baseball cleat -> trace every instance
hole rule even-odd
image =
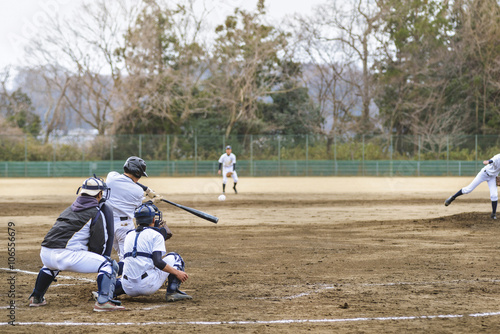
[[[452,197],[454,196],[450,196],[449,198],[445,200],[444,205],[447,206],[451,204],[451,202],[453,202],[455,198]]]
[[[169,302],[173,302],[183,300],[187,300],[192,299],[192,297],[183,292],[179,290],[176,291],[171,293],[167,293],[166,296],[166,301]]]
[[[497,219],[496,214],[494,213],[492,213],[490,217],[492,218],[490,219]]]
[[[238,194],[236,187],[233,187],[235,194]]]
[[[44,297],[41,297],[41,299],[33,295],[29,297],[29,307],[34,307],[45,306],[47,303]]]
[[[122,302],[118,300],[111,299],[108,301],[116,305],[120,306],[122,303]],[[99,295],[98,292],[94,291],[92,291],[92,297],[96,302],[97,300]],[[116,298],[115,296],[114,298]]]
[[[95,304],[93,310],[98,312],[111,311],[125,310],[125,307],[119,305],[115,305],[113,302],[109,301],[107,303],[101,304],[97,302]]]

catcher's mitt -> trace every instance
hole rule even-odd
[[[233,173],[234,172],[227,172],[226,176],[229,177],[231,177]],[[497,182],[498,182],[498,181],[497,180]]]
[[[165,241],[171,238],[173,234],[167,225],[165,220],[161,220],[158,226],[160,229],[163,228],[165,229],[165,233],[164,237]],[[163,233],[162,234],[163,236]]]
[[[496,185],[499,186],[500,186],[500,176],[496,176]]]

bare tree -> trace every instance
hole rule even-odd
[[[315,9],[314,19],[317,25],[315,37],[318,41],[339,43],[339,50],[335,52],[334,56],[339,64],[349,67],[349,71],[339,71],[341,80],[354,89],[356,95],[361,99],[361,115],[359,125],[359,130],[362,134],[372,130],[370,107],[373,98],[372,75],[370,68],[373,63],[380,38],[377,34],[382,14],[375,0],[349,0],[344,2],[331,1]],[[353,74],[357,72],[362,73],[359,77]]]
[[[296,39],[296,48],[295,53],[303,65],[303,80],[308,87],[315,102],[319,107],[322,115],[326,122],[319,131],[332,138],[336,135],[343,135],[355,130],[354,113],[359,101],[355,88],[349,84],[355,80],[352,67],[338,61],[338,54],[341,50],[341,43],[334,41],[324,41],[321,37],[321,26],[317,24],[316,16],[306,17],[296,16],[294,21],[289,23],[293,28]],[[293,26],[294,22],[299,24]],[[346,81],[345,77],[351,79]]]
[[[61,18],[55,13],[46,16],[48,20],[46,29],[32,41],[27,49],[27,58],[34,67],[41,66],[45,69],[44,74],[44,80],[52,87],[59,87],[60,93],[68,107],[75,114],[85,123],[98,130],[99,134],[104,134],[109,127],[116,111],[121,105],[120,98],[121,67],[114,54],[115,50],[121,43],[122,35],[126,28],[127,20],[132,20],[134,16],[126,6],[126,1],[122,0],[114,2],[101,0],[97,3],[85,4],[81,9],[79,16],[69,21]],[[51,114],[50,118],[64,117],[61,112]],[[53,120],[46,124],[58,123],[61,121]]]
[[[459,23],[456,34],[457,38],[453,40],[452,46],[459,61],[457,66],[463,69],[463,75],[469,78],[470,82],[468,96],[473,100],[475,128],[476,132],[482,131],[484,133],[490,132],[497,133],[497,129],[493,129],[487,124],[490,119],[498,118],[500,114],[499,104],[500,100],[500,52],[497,47],[500,36],[500,26],[498,22],[500,18],[500,4],[495,0],[480,1],[476,0],[461,0],[453,2],[453,10]]]

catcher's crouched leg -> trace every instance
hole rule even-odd
[[[192,299],[192,297],[188,295],[184,292],[179,289],[181,283],[177,277],[172,274],[168,274],[167,284],[166,301],[171,302],[183,300]],[[184,261],[180,255],[174,252],[169,252],[165,258],[165,262],[169,265],[179,270],[184,271]]]

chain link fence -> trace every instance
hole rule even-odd
[[[231,145],[237,157],[237,169],[240,176],[460,176],[475,175],[482,165],[481,161],[487,159],[500,152],[500,136],[400,136],[388,135],[344,137],[313,135],[287,136],[278,135],[274,136],[253,135],[228,137],[222,136],[134,135],[122,136],[63,136],[51,137],[50,142],[45,144],[30,136],[0,136],[0,177],[84,177],[94,174],[104,176],[111,170],[121,171],[124,161],[133,154],[146,160],[149,176],[207,176],[217,174],[219,156],[224,153],[226,145]]]

